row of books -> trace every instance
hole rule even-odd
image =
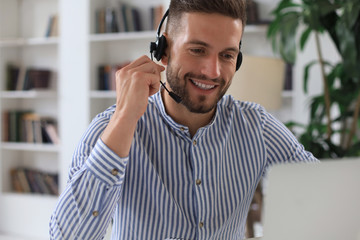
[[[45,143],[58,144],[59,140],[56,121],[53,117],[43,117],[37,114],[30,111],[15,110],[3,111],[3,140],[7,142],[14,142],[37,143]]]
[[[10,170],[11,183],[13,191],[21,193],[37,193],[42,194],[57,195],[59,194],[58,179],[58,174],[53,174],[27,168],[18,167]]]
[[[50,86],[51,70],[47,69],[30,68],[25,68],[12,64],[8,64],[6,70],[6,90],[13,91],[15,90],[20,91],[35,89],[48,89]]]
[[[115,90],[116,88],[115,75],[116,71],[129,64],[129,62],[125,62],[125,63],[114,65],[100,65],[98,68],[98,90]]]
[[[113,7],[109,7],[103,8],[96,10],[95,15],[96,20],[95,23],[95,33],[108,33],[125,32],[129,32],[149,30],[155,30],[162,17],[163,13],[163,5],[152,7],[148,10],[150,14],[143,14],[140,9],[129,4],[123,3],[119,3],[119,6],[115,8]],[[146,29],[143,23],[150,23],[150,29]],[[146,16],[149,15],[151,19],[144,19],[143,15]]]

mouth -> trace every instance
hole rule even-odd
[[[211,90],[215,88],[216,86],[217,85],[211,84],[207,84],[197,81],[196,81],[192,79],[189,80],[194,84],[194,85],[202,90]]]

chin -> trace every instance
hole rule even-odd
[[[210,103],[206,103],[205,100],[206,100],[204,96],[200,96],[198,100],[198,103],[195,103],[195,102],[188,99],[189,98],[184,98],[182,103],[190,112],[194,113],[205,114],[211,112],[216,108],[218,100],[217,100],[214,102]]]

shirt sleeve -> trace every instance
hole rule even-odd
[[[267,162],[269,166],[276,163],[286,163],[309,162],[319,162],[313,155],[313,154],[305,150],[303,145],[302,145],[285,125],[264,110],[261,110],[262,119],[263,127],[263,134],[267,152]]]
[[[50,239],[101,239],[105,234],[122,191],[122,185],[124,181],[125,171],[128,159],[119,157],[109,148],[104,144],[100,138],[101,134],[105,128],[111,116],[111,112],[104,112],[96,117],[89,126],[74,153],[72,162],[70,167],[68,184],[64,191],[61,195],[50,220]]]

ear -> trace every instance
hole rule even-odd
[[[165,31],[163,34],[164,38],[165,37],[167,44],[167,46],[163,54],[161,59],[161,63],[165,66],[169,65],[168,64],[168,57],[170,52],[171,44],[169,40],[168,34]]]

